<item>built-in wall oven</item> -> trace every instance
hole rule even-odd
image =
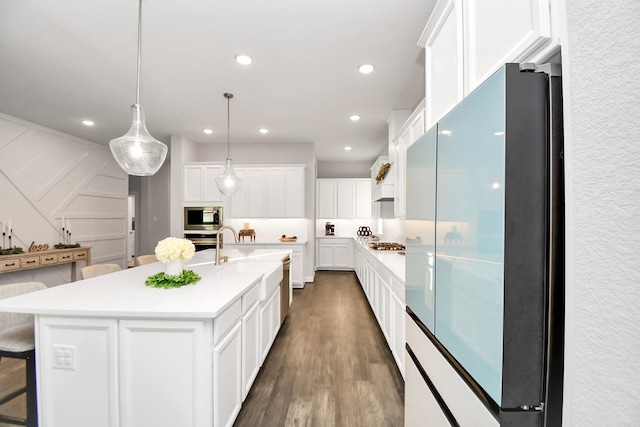
[[[184,233],[184,237],[192,241],[195,247],[195,251],[200,251],[208,249],[216,249],[216,241],[217,233]],[[220,248],[222,248],[222,238],[220,244]]]

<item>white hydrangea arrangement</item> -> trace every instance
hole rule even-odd
[[[158,242],[155,251],[156,258],[163,263],[179,260],[183,262],[188,262],[195,256],[195,246],[190,240],[182,238],[168,237]]]

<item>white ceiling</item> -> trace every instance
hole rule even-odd
[[[231,143],[256,142],[313,142],[318,161],[373,161],[387,142],[387,116],[392,109],[412,109],[424,98],[424,52],[416,43],[437,0],[147,0],[143,2],[141,104],[145,109],[148,129],[156,138],[168,143],[171,134],[181,134],[199,143],[226,142],[226,91],[236,95],[231,102]],[[130,125],[130,107],[135,101],[138,2],[134,0],[1,0],[0,5],[0,112],[2,112],[102,144],[125,133]],[[250,66],[237,65],[233,57],[240,52],[254,57]],[[361,75],[356,68],[363,63],[374,63],[377,69],[370,75]],[[87,118],[97,123],[91,128],[83,126],[80,121]],[[353,113],[363,117],[358,123],[348,120]],[[271,130],[266,136],[257,132],[261,126]],[[214,128],[213,135],[204,135],[203,128]],[[347,145],[354,147],[349,153],[342,149]]]

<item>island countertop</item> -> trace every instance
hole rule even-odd
[[[191,262],[185,264],[185,269],[190,269],[201,276],[201,280],[195,284],[173,289],[161,289],[145,286],[146,278],[157,273],[164,271],[164,264],[157,262],[59,286],[28,294],[0,300],[0,311],[51,315],[144,318],[213,318],[220,314],[226,307],[262,278],[263,274],[282,267],[281,260],[291,252],[284,247],[283,250],[257,249],[250,251],[243,251],[231,249],[222,250],[221,255],[230,257],[230,261],[220,266],[214,266],[215,250],[198,251]],[[236,263],[254,263],[255,268],[243,268],[241,272],[232,266]]]

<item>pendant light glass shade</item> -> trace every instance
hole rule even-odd
[[[148,131],[145,124],[143,107],[137,104],[132,106],[132,123],[128,132],[124,135],[110,141],[110,149],[115,159],[122,169],[130,175],[145,176],[154,175],[160,168],[165,161],[168,149],[166,145],[152,137]]]
[[[165,161],[168,149],[166,145],[152,137],[146,128],[143,108],[139,103],[140,93],[141,44],[142,0],[139,0],[138,35],[137,68],[136,101],[132,107],[132,123],[128,132],[124,135],[110,141],[110,149],[115,159],[122,169],[130,175],[145,176],[155,175]]]
[[[238,177],[233,168],[230,158],[227,157],[224,170],[222,175],[218,176],[215,181],[218,188],[222,194],[229,196],[233,194],[238,190],[242,183],[242,179]]]
[[[222,175],[218,176],[215,180],[219,190],[223,195],[230,196],[234,194],[240,187],[242,183],[242,179],[238,177],[233,168],[230,156],[230,111],[229,107],[230,99],[233,98],[233,94],[225,93],[224,96],[227,100],[228,108],[227,144],[227,156],[224,170]]]

